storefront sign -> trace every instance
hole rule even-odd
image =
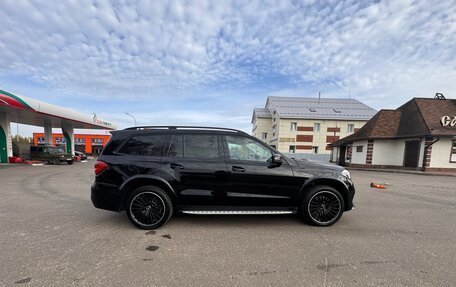
[[[453,116],[452,118],[449,116],[443,116],[440,121],[442,126],[445,126],[456,127],[456,116]]]
[[[283,138],[279,138],[279,141],[282,142],[295,142],[295,138],[287,138],[281,137]]]
[[[103,145],[103,139],[97,138],[92,138],[92,145]]]
[[[54,140],[56,140],[56,145],[61,145],[66,144],[66,140],[67,139],[58,137]]]
[[[83,138],[75,138],[75,145],[85,145],[85,139]]]

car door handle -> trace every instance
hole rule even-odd
[[[246,170],[245,168],[238,166],[232,166],[232,171],[239,172],[245,172]]]
[[[179,164],[174,163],[170,163],[170,168],[173,169],[184,169],[184,166]]]

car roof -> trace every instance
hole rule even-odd
[[[185,133],[193,132],[204,133],[217,133],[232,134],[249,135],[242,131],[230,128],[211,127],[193,126],[138,126],[134,127],[127,128],[121,131],[130,132],[132,131],[139,132],[137,131],[144,132],[162,132],[166,133],[170,132]],[[121,132],[119,130],[115,131],[110,132],[113,133]]]

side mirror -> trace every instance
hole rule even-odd
[[[273,154],[272,159],[272,163],[278,166],[280,166],[283,162],[282,156],[279,154]]]

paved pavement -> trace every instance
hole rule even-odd
[[[88,163],[76,163],[72,166],[0,166],[0,259],[0,286],[233,286],[456,286],[456,177],[451,177],[375,172],[353,171],[352,175],[357,185],[356,209],[345,214],[337,224],[327,229],[307,226],[293,216],[226,216],[182,215],[173,217],[168,224],[157,230],[149,232],[137,229],[129,223],[125,215],[96,209],[91,205],[89,188],[93,180],[92,169],[93,161]],[[379,190],[368,187],[372,181],[389,184],[387,190]]]

